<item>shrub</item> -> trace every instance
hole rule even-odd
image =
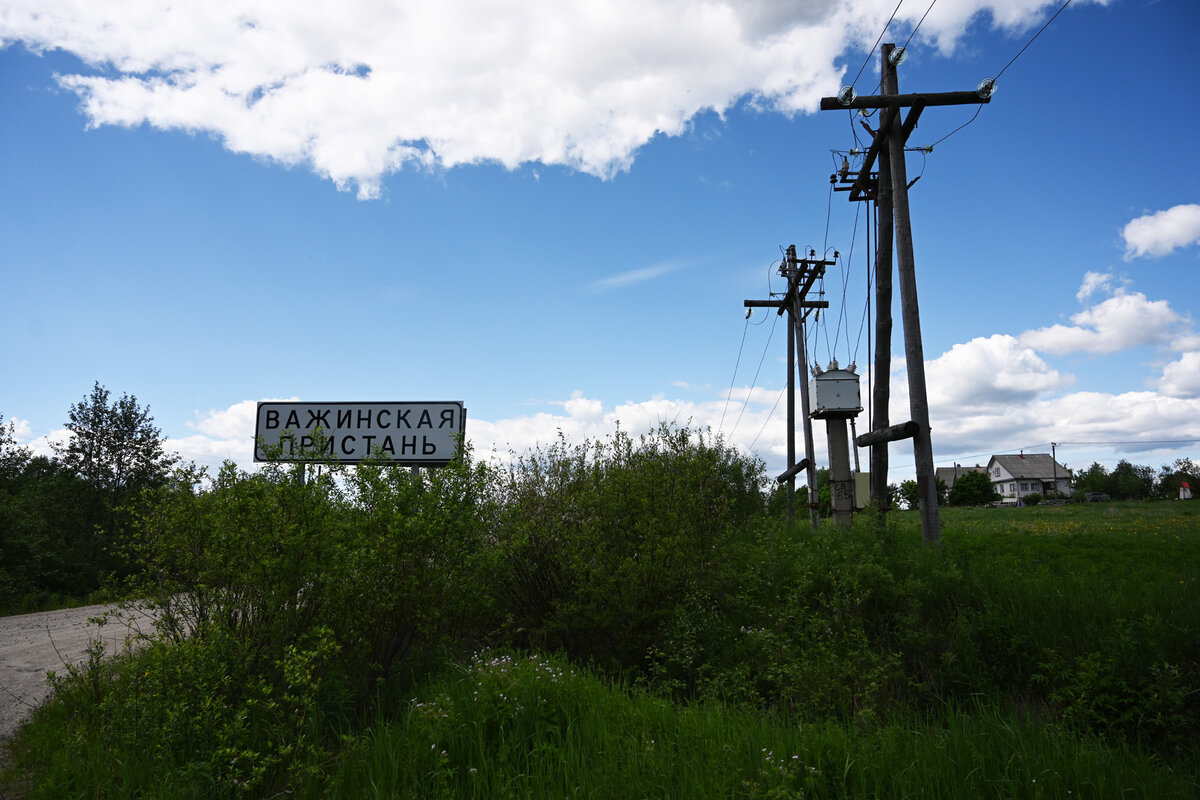
[[[762,465],[705,433],[665,426],[635,440],[621,431],[606,440],[571,446],[564,440],[516,460],[510,470],[505,491],[505,505],[498,530],[503,567],[499,581],[514,643],[564,651],[574,658],[593,661],[617,670],[644,668],[650,647],[661,641],[673,610],[682,597],[719,595],[727,581],[726,558],[735,532],[764,509]]]
[[[247,474],[228,463],[206,489],[195,470],[180,471],[141,517],[132,549],[143,575],[136,587],[158,607],[160,641],[134,661],[134,671],[172,675],[169,687],[151,699],[164,746],[220,783],[253,795],[296,779],[295,765],[316,765],[337,731],[377,699],[381,687],[420,673],[449,650],[457,653],[482,633],[490,606],[478,595],[485,537],[495,516],[488,468],[465,460],[414,477],[407,469],[381,464],[362,464],[350,475],[334,468],[302,483],[281,463]],[[116,718],[130,715],[126,702],[113,695],[100,704]]]

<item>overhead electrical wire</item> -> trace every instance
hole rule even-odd
[[[752,450],[766,428],[773,416],[786,392],[786,386],[780,392],[775,403],[759,431],[749,445],[747,449]]]
[[[923,23],[937,1],[938,0],[932,0],[930,4],[914,28],[910,33],[910,35],[901,49],[906,49]]]
[[[851,244],[847,258],[841,261],[842,280],[843,286],[833,349],[835,356],[844,320],[846,326],[848,363],[854,360],[850,352],[849,320],[846,315],[847,297],[850,280],[849,268],[853,261],[854,249],[857,239],[862,204],[856,204],[856,210],[853,229],[851,237]]]
[[[1055,13],[1004,67],[1000,71],[993,80],[997,80],[1025,51],[1057,17],[1070,4],[1071,0],[1065,0],[1062,6]]]
[[[905,0],[900,0],[897,4],[891,15],[881,31],[875,43],[868,53],[854,80],[849,84],[853,87],[861,76],[867,65],[874,54],[887,30]]]
[[[750,322],[750,314],[746,315],[742,337],[731,380],[730,388],[727,394],[726,402],[722,412],[721,420],[718,426],[718,432],[722,431],[726,414],[736,379],[741,357],[743,352]]]
[[[1066,0],[1059,8],[1025,44],[1018,52],[991,80],[995,83],[1005,71],[1015,63],[1032,44],[1047,28],[1069,5],[1072,0]],[[931,150],[975,121],[983,109],[983,104],[979,104],[970,119],[927,147]]]
[[[775,315],[762,355],[750,386],[750,392],[757,384],[757,380],[770,345],[779,315]],[[731,439],[736,430],[749,402],[750,396],[748,392],[746,399],[743,402],[737,418],[729,433]]]
[[[868,350],[870,346],[869,329],[866,327],[869,321],[871,300],[872,276],[871,223],[871,208],[868,208],[868,219],[865,227],[866,243],[866,290],[863,315],[860,322],[860,326],[852,359],[852,363],[857,363],[860,346],[862,342],[864,330],[868,330]],[[870,360],[870,354],[867,359]]]
[[[737,375],[744,349],[749,326],[751,325],[760,326],[765,323],[765,319],[759,322],[751,323],[752,309],[747,309],[742,337],[731,380],[730,388],[718,427],[718,432],[723,431],[724,423],[728,409],[734,385],[736,384]],[[769,296],[775,296],[770,287],[771,270],[780,262],[773,261],[768,267],[767,279]],[[770,336],[768,336],[768,345],[770,340]],[[772,336],[774,327],[772,325]],[[736,429],[736,422],[734,428]]]

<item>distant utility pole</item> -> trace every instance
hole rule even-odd
[[[875,199],[880,223],[877,260],[877,329],[873,431],[856,438],[857,446],[872,446],[872,496],[878,507],[886,504],[887,442],[913,438],[923,541],[929,546],[940,542],[940,527],[916,283],[915,267],[904,147],[925,106],[989,103],[994,83],[987,80],[975,91],[899,95],[897,69],[905,51],[889,43],[882,46],[881,95],[857,98],[850,87],[821,100],[821,110],[882,108],[879,130],[871,132],[874,138],[859,172],[850,183],[851,201]],[[880,360],[880,353],[888,354],[891,341],[891,249],[894,229],[909,388],[910,423],[888,426],[890,354]],[[876,180],[871,171],[877,157],[881,166]],[[911,109],[902,122],[899,116],[902,107]]]
[[[788,280],[788,288],[783,300],[744,300],[744,307],[750,308],[761,307],[776,308],[779,315],[787,312],[789,341],[788,354],[788,468],[776,478],[778,483],[787,483],[789,492],[788,515],[789,523],[794,519],[795,477],[802,470],[806,470],[810,524],[815,528],[818,522],[816,512],[818,507],[812,426],[809,414],[808,371],[804,321],[814,309],[828,308],[828,301],[811,301],[806,299],[808,292],[816,281],[824,275],[825,268],[835,262],[814,259],[815,253],[810,252],[810,258],[798,259],[795,245],[787,247],[785,259],[778,273]],[[797,369],[801,380],[801,406],[804,428],[805,458],[799,463],[795,462],[794,428],[795,422],[794,400]]]

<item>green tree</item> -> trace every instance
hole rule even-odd
[[[148,407],[139,406],[136,397],[126,394],[109,403],[110,392],[97,381],[90,395],[70,407],[66,427],[71,435],[66,443],[53,445],[55,452],[66,467],[108,496],[112,507],[116,507],[133,492],[163,484],[178,457],[164,452],[161,432],[154,425]]]
[[[17,444],[15,437],[15,424],[11,421],[5,425],[3,421],[3,414],[0,414],[0,481],[6,481],[19,474],[32,455],[29,450]]]
[[[76,500],[88,518],[88,536],[81,536],[86,557],[96,563],[102,572],[124,571],[124,564],[113,546],[121,541],[132,505],[142,491],[163,485],[178,457],[164,452],[162,436],[147,408],[140,406],[134,396],[126,394],[110,402],[110,392],[97,381],[90,395],[70,407],[66,427],[71,434],[67,442],[52,445],[63,468],[80,479],[87,488]]]
[[[1106,468],[1098,462],[1093,462],[1087,469],[1080,472],[1075,475],[1072,482],[1073,490],[1073,496],[1081,501],[1087,493],[1099,492],[1115,496],[1114,489],[1114,483]]]
[[[1186,481],[1195,490],[1200,487],[1200,464],[1196,464],[1189,458],[1180,458],[1175,461],[1173,465],[1163,465],[1160,469],[1154,489],[1156,496],[1171,499],[1178,497],[1181,484]]]
[[[987,474],[983,472],[972,471],[958,477],[949,491],[948,501],[951,506],[977,506],[989,504],[1001,498]]]
[[[1113,485],[1112,497],[1123,499],[1144,499],[1151,496],[1154,483],[1154,472],[1151,467],[1135,465],[1123,458],[1110,475]]]
[[[898,498],[903,501],[908,509],[917,509],[919,505],[919,494],[918,485],[915,480],[908,480],[901,483],[898,492]],[[939,506],[947,504],[948,496],[948,489],[944,481],[940,478],[936,478],[937,497]]]

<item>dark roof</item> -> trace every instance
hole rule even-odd
[[[1067,478],[1072,474],[1070,470],[1054,461],[1050,454],[1027,454],[1023,455],[994,455],[989,463],[989,468],[994,464],[999,465],[1014,478],[1039,479]]]
[[[935,468],[935,477],[942,480],[945,484],[947,488],[951,488],[958,477],[969,472],[986,472],[986,467],[978,465],[971,467],[959,465],[955,467],[941,468]]]

